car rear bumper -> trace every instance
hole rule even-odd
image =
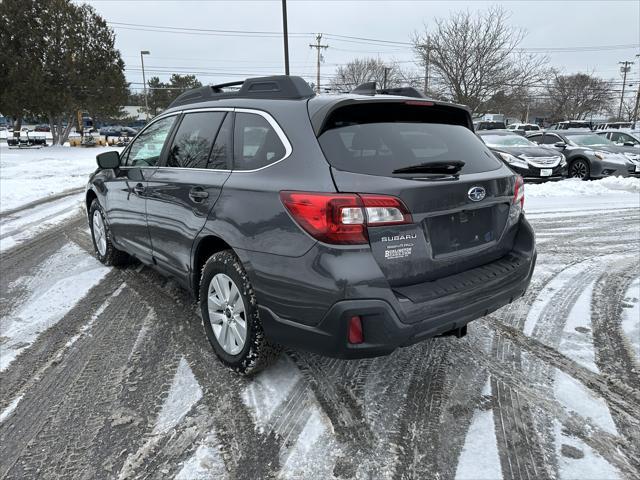
[[[434,281],[393,289],[389,294],[377,298],[373,288],[369,297],[360,293],[363,298],[342,298],[332,304],[318,323],[306,324],[282,317],[268,305],[260,304],[260,314],[266,336],[272,341],[286,346],[340,358],[361,358],[388,354],[399,347],[407,346],[425,339],[463,328],[471,321],[493,312],[523,295],[529,285],[536,259],[534,235],[529,223],[522,218],[513,251],[496,261],[464,272]],[[361,316],[365,343],[351,344],[347,341],[349,319],[354,316]]]

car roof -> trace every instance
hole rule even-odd
[[[357,86],[351,93],[332,95],[316,95],[302,77],[280,75],[268,77],[250,78],[243,81],[201,87],[185,92],[175,99],[169,107],[162,114],[205,108],[245,108],[262,109],[271,112],[291,107],[307,109],[315,132],[319,134],[327,118],[335,109],[345,106],[358,104],[383,102],[398,103],[410,103],[418,105],[426,105],[459,111],[460,122],[471,128],[472,124],[470,110],[465,106],[427,98],[414,87],[404,87],[384,89],[377,89],[374,81]],[[222,89],[240,86],[238,91],[227,91]]]

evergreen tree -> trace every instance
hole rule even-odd
[[[116,114],[125,101],[127,95],[124,67],[119,51],[115,49],[115,36],[104,20],[88,5],[76,5],[67,0],[5,0],[0,18],[0,70],[5,80],[0,97],[0,112],[5,110],[16,116],[28,113],[47,117],[51,126],[54,144],[63,144],[67,139],[79,110],[95,116]]]

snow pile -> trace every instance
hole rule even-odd
[[[626,177],[610,177],[599,180],[585,181],[577,179],[569,179],[557,182],[550,182],[539,184],[526,184],[525,189],[525,197],[550,197],[555,196],[559,197],[572,196],[607,196],[613,193],[634,194],[637,196],[640,194],[640,178]]]
[[[46,198],[52,195],[71,189],[84,187],[89,176],[97,167],[95,158],[97,154],[114,149],[102,147],[87,148],[73,147],[46,147],[38,149],[10,149],[4,144],[0,143],[0,212],[13,209],[34,201]]]

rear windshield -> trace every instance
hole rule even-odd
[[[390,176],[394,170],[420,164],[453,161],[465,161],[461,174],[478,173],[497,169],[502,165],[476,135],[465,126],[455,124],[435,123],[439,118],[426,110],[430,108],[419,106],[405,109],[389,109],[385,112],[378,107],[368,115],[354,114],[353,107],[332,117],[326,130],[319,137],[320,145],[329,163],[337,169],[350,172],[382,176]],[[452,121],[451,117],[442,116],[442,121]]]

